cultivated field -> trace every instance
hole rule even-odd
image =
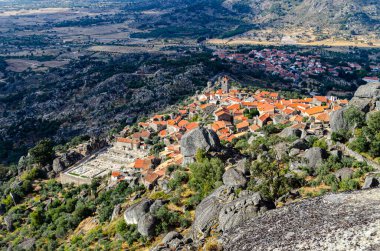
[[[37,70],[47,70],[47,68],[50,68],[61,67],[69,63],[67,62],[69,61],[56,61],[56,60],[40,62],[41,61],[22,59],[8,59],[6,61],[8,65],[7,70],[13,71],[16,72],[22,72],[28,69]]]
[[[243,38],[236,38],[232,39],[210,39],[206,42],[211,45],[227,45],[231,46],[246,45],[262,45],[266,46],[271,45],[275,46],[288,45],[312,46],[324,46],[341,47],[345,47],[352,46],[366,48],[380,48],[380,40],[371,41],[371,44],[363,42],[357,41],[332,40],[327,40],[308,42],[301,42],[295,41],[289,42],[285,40],[280,42],[264,41],[258,41],[253,39]]]
[[[133,46],[93,46],[87,49],[90,51],[95,52],[117,53],[125,54],[136,53],[155,53],[168,54],[172,54],[176,53],[175,51],[165,50],[161,50],[162,46],[143,47]]]

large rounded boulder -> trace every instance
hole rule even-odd
[[[150,209],[150,207],[153,202],[149,200],[144,200],[140,202],[129,207],[129,209],[128,207],[124,213],[124,219],[127,224],[138,224],[139,221],[141,217],[148,213]]]
[[[350,128],[349,123],[345,118],[344,114],[345,112],[348,108],[346,107],[339,110],[335,111],[332,112],[330,116],[330,127],[333,132],[336,132],[340,130],[346,130]]]
[[[184,164],[187,164],[193,162],[196,153],[198,149],[202,149],[207,152],[212,151],[220,151],[221,147],[220,141],[216,133],[212,130],[205,128],[201,127],[193,130],[187,133],[182,137],[181,142],[181,152],[184,157]]]
[[[307,162],[306,165],[314,170],[315,170],[322,165],[325,159],[327,159],[328,155],[326,151],[327,150],[322,149],[318,147],[313,147],[305,151],[304,158],[305,158]]]

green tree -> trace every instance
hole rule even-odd
[[[29,152],[31,156],[32,162],[35,163],[39,164],[43,166],[49,163],[53,160],[54,156],[53,144],[50,139],[45,139],[40,141],[39,141],[36,146],[29,150]]]
[[[365,124],[365,113],[361,111],[356,107],[352,106],[350,106],[346,111],[344,114],[344,118],[351,126],[360,128],[364,126]]]
[[[380,132],[380,111],[377,111],[377,112],[370,114],[368,120],[367,119],[367,124],[370,130],[372,130],[372,132],[376,133]]]
[[[279,162],[270,154],[267,157],[263,157],[261,161],[254,161],[251,166],[251,174],[252,176],[260,179],[260,182],[256,184],[253,179],[248,186],[255,191],[258,191],[264,197],[273,201],[286,193],[291,189],[299,186],[297,181],[293,182],[293,180],[289,179],[285,176],[286,170],[282,169]]]
[[[191,172],[189,185],[190,184],[191,188],[200,193],[202,198],[206,196],[214,189],[221,185],[222,176],[224,172],[224,167],[223,163],[220,159],[216,158],[212,158],[210,159],[205,156],[203,150],[199,150],[196,154],[196,162],[189,165],[189,167]]]
[[[361,152],[367,152],[369,149],[369,143],[365,137],[361,135],[359,136],[349,144],[350,148],[354,150],[354,151]]]

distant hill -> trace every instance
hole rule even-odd
[[[333,33],[348,33],[344,31],[357,34],[365,34],[368,32],[377,32],[379,36],[380,22],[380,1],[374,0],[227,0],[223,2],[223,6],[231,10],[245,14],[252,18],[252,22],[257,23],[261,23],[262,27],[273,27],[280,30],[290,28],[290,29],[301,28],[306,29],[310,28],[316,31],[325,29],[329,30]]]
[[[380,39],[380,1],[374,0],[223,0],[197,0],[191,1],[184,0],[166,2],[156,1],[156,3],[141,1],[133,5],[135,10],[160,9],[166,13],[148,21],[143,19],[144,28],[151,31],[134,34],[138,37],[159,37],[174,38],[179,37],[200,38],[204,37],[211,38],[225,38],[242,35],[264,41],[281,41],[285,38],[289,38],[304,42],[317,41],[328,39],[373,41]]]

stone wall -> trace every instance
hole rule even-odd
[[[371,166],[376,170],[380,170],[380,165],[377,163],[356,152],[350,149],[345,145],[341,143],[337,143],[337,146],[340,148],[344,155],[350,156],[350,157],[354,158],[359,161],[365,162],[369,165]]]
[[[91,180],[90,178],[86,178],[78,176],[71,175],[67,173],[61,173],[60,176],[60,180],[62,184],[70,184],[72,183],[76,185],[89,184],[91,184]]]

